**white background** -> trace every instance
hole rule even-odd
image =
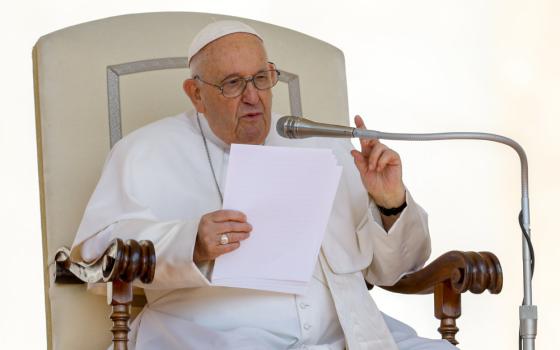
[[[539,306],[538,349],[558,349],[560,345],[555,333],[560,306],[555,296],[558,290],[557,249],[559,230],[554,217],[558,215],[560,143],[557,134],[560,129],[560,2],[553,0],[484,0],[366,1],[350,0],[328,4],[324,1],[152,1],[132,0],[107,2],[22,0],[18,2],[3,2],[0,12],[2,112],[0,118],[0,212],[2,256],[0,267],[1,285],[0,348],[46,349],[43,292],[42,258],[36,156],[31,49],[41,35],[78,23],[126,13],[164,11],[189,11],[218,13],[250,18],[291,28],[329,42],[342,49],[346,56],[350,114],[361,113],[370,128],[386,131],[428,132],[439,131],[486,131],[508,136],[523,144],[529,157],[532,230],[537,260],[533,302]],[[501,295],[464,296],[459,336],[463,349],[513,349],[517,347],[518,307],[522,298],[521,255],[521,235],[516,223],[520,202],[519,168],[515,153],[503,146],[479,142],[455,141],[417,144],[389,143],[403,155],[406,184],[430,214],[434,257],[450,249],[493,251],[501,258],[505,276],[504,290]],[[424,336],[437,337],[430,297],[393,295],[377,290],[372,293],[381,308],[410,323]]]

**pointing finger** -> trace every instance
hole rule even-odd
[[[361,129],[365,129],[365,124],[361,116],[357,115],[354,118],[354,120],[356,127]]]
[[[368,141],[365,139],[360,138],[361,151],[364,156],[366,156],[369,154],[370,150]],[[354,119],[355,124],[357,128],[361,129],[365,129],[365,124],[361,116],[357,115],[356,115]]]
[[[378,143],[378,140],[374,139],[368,139],[360,138],[361,151],[364,156],[368,157],[370,153],[373,146],[377,143]],[[355,122],[356,127],[360,129],[366,129],[365,123],[361,117],[362,116],[356,115],[354,120]]]
[[[369,156],[368,163],[368,170],[373,171],[377,170],[378,161],[383,152],[387,149],[387,147],[381,143],[377,143],[373,148]]]

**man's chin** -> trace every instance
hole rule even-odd
[[[266,137],[244,137],[233,143],[235,143],[253,145],[261,145],[263,144]]]
[[[269,128],[264,128],[249,128],[245,129],[242,133],[237,136],[237,141],[233,143],[251,144],[258,145],[263,144],[265,140],[268,133]]]

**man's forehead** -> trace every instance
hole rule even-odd
[[[190,65],[192,58],[208,46],[222,38],[237,33],[243,33],[250,34],[258,38],[262,43],[262,38],[253,28],[246,24],[238,21],[226,20],[211,23],[204,27],[194,38],[188,50],[189,64]]]
[[[261,40],[253,35],[245,33],[234,33],[218,39],[209,44],[200,51],[195,58],[199,73],[203,73],[209,77],[222,79],[231,75],[243,75],[254,74],[259,71],[267,68],[267,56],[266,51]]]
[[[214,40],[199,51],[199,53],[208,52],[222,54],[229,52],[247,52],[253,54],[264,51],[264,46],[262,41],[260,38],[248,33],[232,33]]]

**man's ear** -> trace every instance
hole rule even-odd
[[[200,89],[195,79],[186,79],[183,83],[183,89],[185,93],[190,99],[197,112],[201,113],[205,113],[205,107],[200,94]]]

